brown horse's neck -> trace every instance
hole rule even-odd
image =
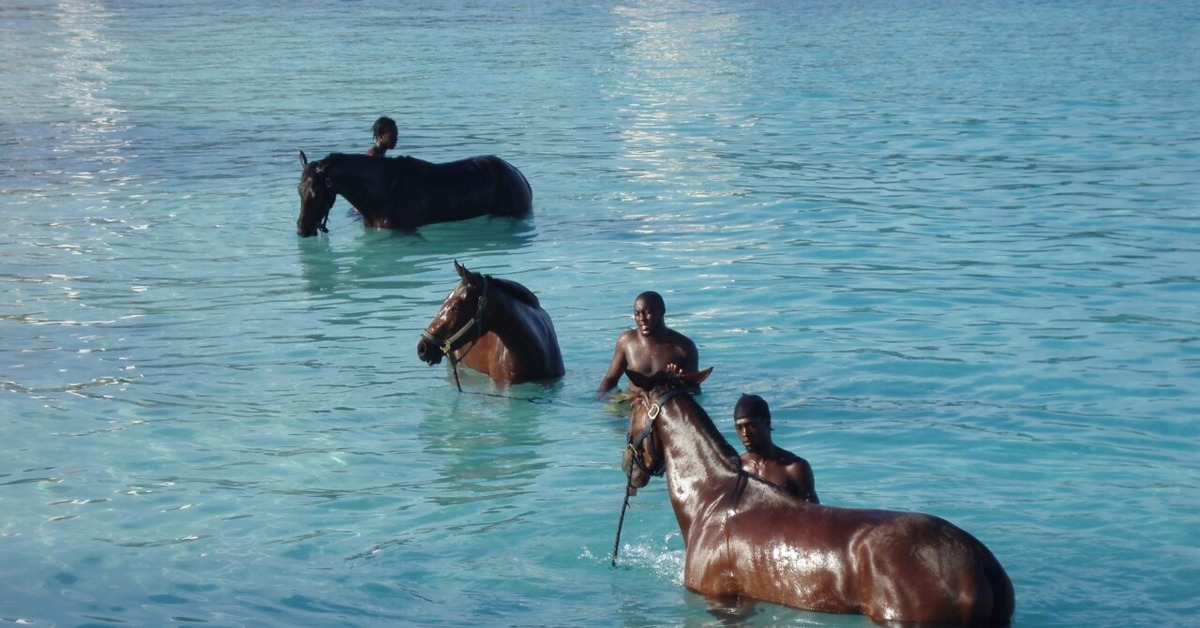
[[[677,395],[663,408],[659,417],[660,426],[655,435],[661,439],[666,461],[666,474],[672,503],[686,544],[695,524],[704,525],[702,520],[706,512],[712,511],[712,505],[723,500],[737,500],[747,481],[747,474],[743,471],[738,453],[719,432],[706,411],[689,395]]]

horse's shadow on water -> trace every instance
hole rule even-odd
[[[511,253],[529,247],[536,238],[536,230],[530,218],[481,217],[450,223],[440,223],[409,230],[365,229],[358,225],[342,225],[343,228],[361,229],[361,233],[348,244],[337,243],[328,236],[297,238],[297,251],[305,291],[312,294],[336,295],[364,281],[374,281],[387,278],[399,282],[398,288],[417,288],[444,283],[444,278],[433,280],[419,280],[416,276],[431,272],[441,272],[453,259],[472,260],[485,256]],[[350,209],[350,219],[358,216]]]

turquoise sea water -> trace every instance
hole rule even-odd
[[[950,519],[985,542],[1002,561],[1017,588],[1016,626],[1193,626],[1200,611],[1200,273],[1200,5],[1195,2],[412,2],[177,3],[11,0],[0,12],[0,436],[0,626],[714,625],[870,626],[870,621],[759,604],[742,619],[723,617],[681,586],[682,544],[661,480],[632,500],[616,570],[608,566],[621,503],[623,419],[591,398],[641,290],[664,293],[669,324],[697,340],[703,365],[716,367],[700,400],[734,439],[728,417],[741,392],[764,394],[774,410],[776,441],[810,460],[826,504],[924,511]],[[365,151],[373,119],[386,113],[401,123],[400,153],[441,161],[494,152],[520,167],[534,186],[535,214],[526,221],[477,220],[400,234],[364,230],[339,200],[326,237],[296,238],[298,152]],[[449,372],[416,359],[416,339],[455,282],[452,260],[530,286],[554,318],[568,370],[560,384],[500,388],[466,373],[460,395]]]

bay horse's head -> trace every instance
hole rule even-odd
[[[299,157],[303,168],[298,190],[300,199],[300,213],[297,223],[297,234],[301,237],[315,236],[319,231],[327,232],[325,225],[328,215],[336,199],[337,194],[333,188],[333,183],[328,174],[329,165],[326,160],[315,161],[310,163],[302,150]]]
[[[462,280],[449,295],[426,329],[421,334],[421,338],[417,345],[417,356],[430,365],[437,365],[444,356],[449,355],[469,342],[477,340],[485,331],[484,311],[486,307],[489,282],[488,276],[470,271],[455,260],[454,266]]]
[[[688,394],[702,383],[712,373],[712,366],[702,371],[691,373],[672,373],[661,371],[649,376],[627,370],[625,374],[638,391],[630,400],[631,415],[630,426],[622,466],[628,477],[630,488],[641,488],[649,482],[651,476],[663,475],[666,464],[662,440],[658,433],[660,428],[658,420],[663,405],[675,395]]]

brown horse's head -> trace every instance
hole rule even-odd
[[[671,397],[678,394],[686,394],[700,385],[712,373],[712,367],[693,373],[670,373],[661,371],[649,376],[627,370],[625,374],[638,391],[630,401],[631,421],[622,466],[629,479],[629,487],[641,488],[649,482],[651,476],[663,475],[666,465],[662,439],[658,434],[659,429],[658,418],[664,404]]]
[[[446,299],[428,326],[421,334],[417,347],[418,357],[432,366],[438,364],[444,356],[473,340],[477,340],[484,331],[483,313],[487,301],[488,277],[479,273],[470,272],[455,260],[454,266],[462,280]]]
[[[320,231],[326,231],[325,222],[337,196],[327,172],[328,164],[324,161],[308,162],[306,155],[301,150],[300,159],[303,169],[298,189],[300,200],[300,213],[297,223],[297,234],[302,237],[314,236]]]

